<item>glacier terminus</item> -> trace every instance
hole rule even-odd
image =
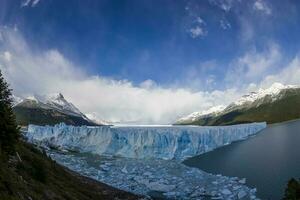
[[[169,160],[171,159],[182,160],[186,158],[204,153],[214,149],[248,137],[255,134],[259,131],[266,127],[266,123],[255,123],[238,125],[213,127],[189,126],[106,126],[92,127],[82,126],[78,127],[61,124],[53,126],[43,126],[29,125],[27,136],[30,141],[35,141],[63,149],[76,150],[83,152],[95,153],[101,155],[110,155],[131,158],[156,158]]]

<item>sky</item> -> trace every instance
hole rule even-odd
[[[218,105],[226,105],[248,92],[271,86],[275,82],[300,85],[300,65],[299,61],[300,39],[300,2],[296,0],[175,0],[70,0],[66,1],[56,0],[0,0],[0,68],[16,96],[24,97],[35,94],[44,94],[60,92],[83,112],[107,121],[155,124],[167,124],[194,111],[203,111]]]

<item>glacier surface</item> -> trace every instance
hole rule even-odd
[[[226,126],[208,127],[202,126],[108,126],[90,127],[84,126],[78,127],[61,124],[53,126],[43,126],[29,125],[26,136],[30,142],[37,143],[40,145],[55,147],[59,149],[75,150],[81,152],[88,152],[101,155],[118,156],[128,158],[156,158],[168,160],[182,160],[186,158],[204,153],[239,140],[245,139],[250,136],[255,134],[266,127],[266,123],[256,123]]]

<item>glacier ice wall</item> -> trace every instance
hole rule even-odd
[[[91,127],[83,126],[79,127],[62,124],[51,126],[43,126],[29,125],[27,134],[26,135],[29,141],[42,145],[51,146],[64,149],[75,150],[82,152],[89,152],[104,155],[109,155],[133,158],[154,158],[182,160],[186,158],[207,152],[235,141],[241,140],[253,135],[266,127],[266,123],[252,123],[250,124],[245,124],[229,126],[203,127],[199,126],[124,126],[109,126]]]

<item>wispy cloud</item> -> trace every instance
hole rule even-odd
[[[260,85],[263,87],[268,87],[273,84],[272,83],[276,82],[280,82],[284,84],[289,84],[300,85],[300,78],[299,80],[300,74],[300,60],[299,55],[297,55],[280,71],[278,73],[267,75],[263,80]]]
[[[220,22],[220,27],[225,30],[232,28],[231,27],[231,25],[228,20],[224,19],[221,19]]]
[[[205,36],[206,34],[206,33],[202,27],[198,26],[191,28],[189,31],[192,38],[197,38],[201,36]]]
[[[25,7],[29,6],[34,7],[41,1],[39,0],[23,0],[21,3],[21,7]]]
[[[12,61],[11,60],[11,56],[12,57],[11,53],[7,51],[3,52],[1,55],[0,53],[1,58],[2,56],[4,60],[8,62]]]
[[[235,0],[209,0],[210,4],[211,4],[218,7],[224,11],[227,12],[229,12],[233,6],[233,4],[237,1]]]
[[[196,18],[192,24],[190,29],[187,31],[189,32],[191,37],[194,38],[202,37],[207,35],[207,30],[205,28],[206,24],[204,20],[200,17],[196,17]]]
[[[215,73],[214,73],[218,66],[218,63],[214,60],[208,60],[206,61],[202,61],[198,63],[188,66],[185,67],[184,73],[182,73],[179,78],[178,76],[178,81],[177,86],[184,86],[190,88],[197,89],[201,88],[201,90],[213,90],[215,87],[217,82],[216,78]]]
[[[230,68],[227,73],[226,77],[227,81],[236,84],[242,84],[240,83],[248,84],[252,82],[256,83],[260,81],[268,74],[273,73],[280,63],[282,56],[278,45],[274,43],[270,43],[267,48],[262,51],[258,51],[256,48],[252,49],[246,53],[242,56],[238,58],[233,61]]]
[[[271,8],[269,6],[265,1],[261,0],[256,0],[253,5],[254,10],[262,12],[268,15],[270,15],[272,12]]]

